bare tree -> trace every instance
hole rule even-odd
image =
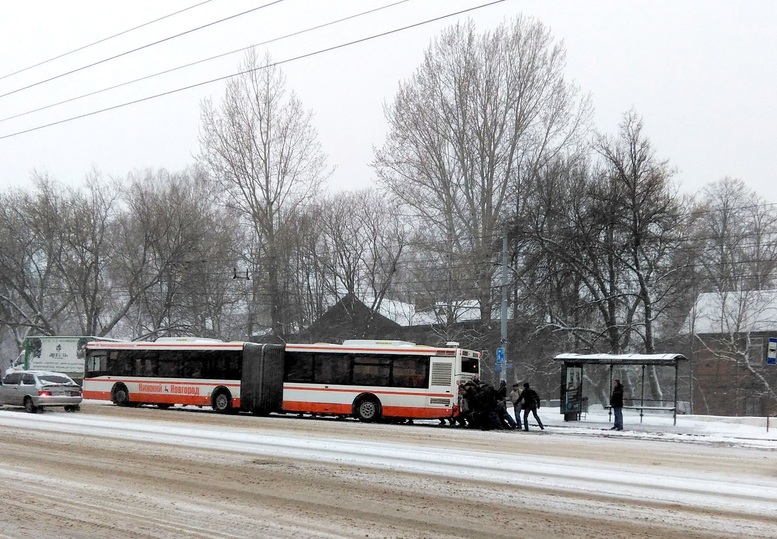
[[[620,245],[614,253],[624,268],[626,275],[623,290],[629,306],[622,342],[632,346],[638,342],[639,350],[650,354],[655,353],[655,323],[660,314],[685,298],[684,291],[689,282],[690,268],[674,265],[678,258],[673,255],[687,239],[683,234],[686,229],[682,204],[670,181],[673,173],[667,162],[658,159],[649,140],[643,133],[643,121],[632,110],[625,115],[617,138],[599,137],[595,148],[603,161],[600,175],[606,180],[600,195],[612,213],[615,229]],[[664,400],[657,368],[651,365],[649,375],[650,391],[656,400]],[[639,334],[637,340],[631,337],[631,333]]]
[[[132,246],[132,236],[123,236],[123,269],[116,274],[131,277],[125,286],[137,295],[137,303],[133,313],[133,332],[136,336],[149,337],[188,335],[224,338],[224,314],[230,311],[229,307],[237,301],[231,288],[236,259],[234,240],[236,221],[220,211],[211,185],[194,170],[172,174],[163,170],[149,171],[139,174],[131,174],[125,200],[127,213],[122,217],[120,230],[134,233],[136,245]]]
[[[229,80],[222,102],[217,108],[209,99],[201,104],[200,156],[199,161],[224,190],[224,203],[239,210],[251,225],[257,240],[262,271],[266,273],[267,299],[273,334],[280,336],[284,335],[280,278],[284,270],[279,253],[278,236],[294,214],[316,195],[328,174],[325,157],[320,148],[310,112],[306,112],[296,94],[287,91],[284,74],[267,56],[259,63],[253,50],[246,55],[241,75]]]
[[[103,180],[97,171],[93,171],[86,177],[86,190],[71,190],[67,204],[63,209],[56,225],[49,233],[63,246],[60,255],[55,261],[63,283],[67,290],[80,326],[78,334],[103,336],[114,327],[105,325],[106,320],[111,318],[114,301],[106,287],[106,264],[113,252],[109,231],[117,209],[118,186]]]
[[[72,305],[71,298],[63,284],[57,266],[63,247],[54,232],[59,225],[66,203],[63,196],[59,196],[62,188],[44,174],[35,173],[32,179],[34,188],[29,191],[16,191],[3,194],[0,203],[0,302],[3,314],[3,324],[14,333],[17,342],[21,343],[27,334],[56,334],[67,327],[69,311]]]
[[[703,255],[699,261],[704,290],[724,291],[769,289],[774,285],[774,271],[777,266],[777,216],[769,205],[739,179],[725,178],[706,187],[702,192],[696,211],[699,215],[695,237],[703,249]]]
[[[629,325],[629,330],[640,333],[641,348],[647,353],[655,353],[654,325],[657,310],[666,306],[671,298],[677,297],[676,291],[683,284],[682,273],[668,263],[672,252],[685,239],[680,234],[682,227],[680,202],[675,189],[670,183],[673,172],[666,161],[658,160],[650,142],[644,135],[642,120],[633,112],[626,113],[617,140],[600,136],[595,148],[603,160],[601,175],[606,181],[600,194],[616,221],[616,232],[621,238],[622,249],[616,253],[628,273],[629,291],[630,297],[638,302],[641,315]]]
[[[399,271],[408,241],[408,227],[402,215],[373,190],[340,193],[321,199],[315,212],[318,229],[314,242],[307,243],[313,250],[311,260],[319,270],[317,274],[319,289],[326,297],[316,301],[329,306],[349,295],[358,299],[369,307],[372,314],[379,312],[385,299],[391,296],[395,278]],[[362,325],[361,333],[366,335],[373,320],[359,320]]]
[[[576,88],[564,80],[565,50],[560,44],[554,44],[548,29],[538,22],[518,16],[511,24],[504,23],[492,32],[478,35],[472,22],[448,28],[430,46],[421,65],[409,81],[401,85],[393,104],[385,109],[390,132],[383,148],[376,152],[375,167],[382,184],[413,210],[427,227],[436,231],[445,239],[450,262],[459,257],[480,262],[475,266],[456,268],[457,277],[470,279],[480,304],[482,320],[491,320],[493,277],[510,203],[521,194],[521,178],[563,150],[585,131],[590,113],[588,99],[578,99]]]
[[[544,280],[550,288],[536,288],[547,300],[549,320],[556,328],[574,333],[576,348],[617,353],[634,349],[650,353],[655,351],[654,324],[659,315],[679,297],[689,269],[676,268],[673,252],[684,242],[681,203],[670,183],[671,172],[666,162],[658,160],[642,130],[642,123],[634,113],[627,113],[616,138],[598,137],[593,148],[601,161],[560,161],[544,169],[536,178],[534,193],[535,203],[525,207],[524,216],[516,223],[516,236],[524,238],[522,244],[533,281]],[[559,294],[569,298],[557,303]]]

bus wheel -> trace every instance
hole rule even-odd
[[[171,408],[172,404],[168,403],[160,403],[156,405],[158,406],[157,407],[162,410],[166,410],[170,408]]]
[[[111,398],[112,402],[118,406],[130,406],[129,394],[128,390],[124,384],[118,384],[113,388]]]
[[[354,415],[360,420],[364,422],[374,422],[380,418],[381,410],[379,401],[374,396],[366,396],[359,399],[354,406]]]
[[[27,396],[24,400],[24,407],[27,413],[35,413],[39,410],[38,409],[33,402],[33,401],[31,397]]]
[[[212,398],[212,407],[216,412],[221,413],[228,413],[231,411],[232,407],[231,397],[228,391],[224,390],[219,390]]]

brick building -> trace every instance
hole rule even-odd
[[[700,294],[686,322],[686,332],[691,337],[689,357],[691,368],[692,396],[694,413],[701,414],[736,416],[756,416],[773,415],[777,413],[777,364],[769,363],[769,339],[777,337],[777,290],[755,291]]]

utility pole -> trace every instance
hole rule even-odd
[[[508,241],[506,235],[503,239],[502,256],[502,281],[501,290],[502,294],[501,309],[501,335],[500,348],[497,349],[497,365],[499,369],[499,381],[507,381],[507,366],[506,357],[507,335],[507,304],[508,300],[507,279],[507,266],[508,258],[507,253]]]

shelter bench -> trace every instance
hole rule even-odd
[[[672,406],[662,406],[640,405],[630,405],[626,406],[623,406],[622,409],[627,410],[639,410],[640,423],[642,423],[642,419],[645,411],[666,411],[674,413],[676,412],[676,408]],[[605,408],[612,412],[612,406],[606,406]]]

